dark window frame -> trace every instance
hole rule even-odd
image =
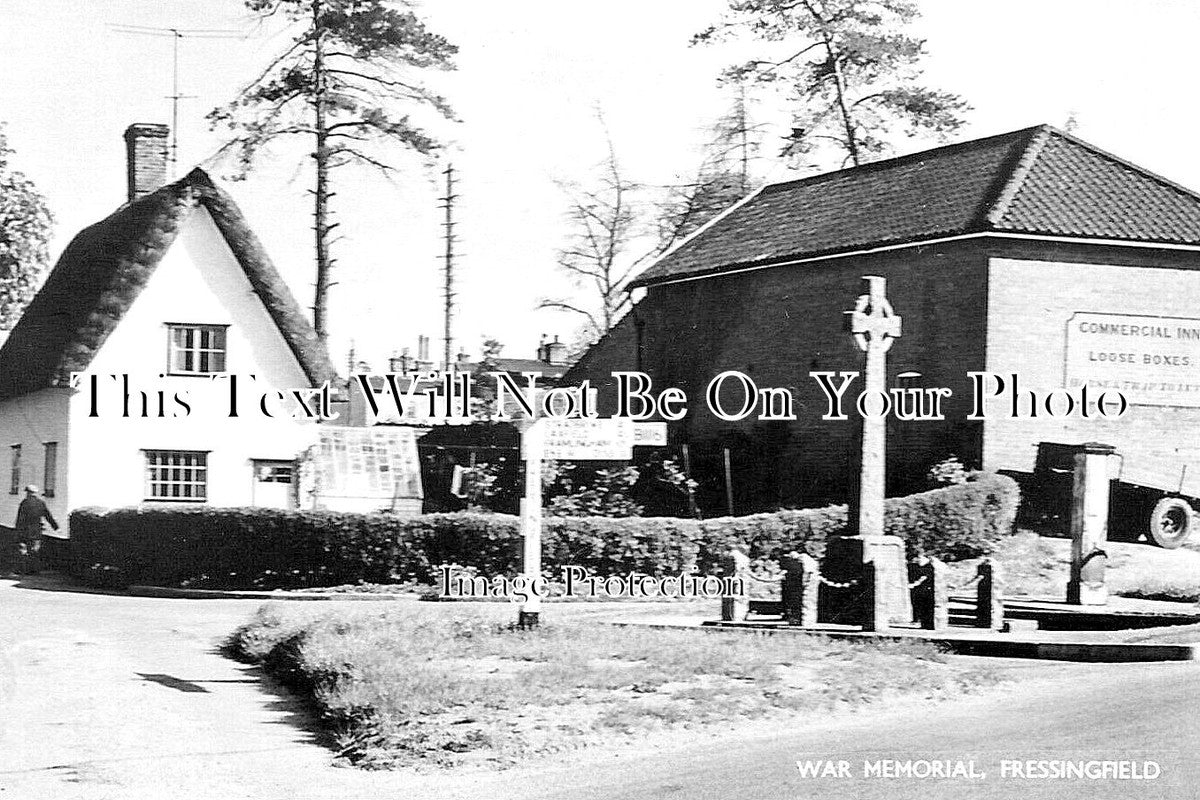
[[[228,365],[228,324],[167,322],[165,326],[167,331],[167,375],[184,377],[207,376],[226,373]],[[205,336],[209,337],[208,344],[204,342]],[[219,344],[213,341],[219,338]]]
[[[55,497],[57,485],[58,441],[44,443],[43,483],[42,492],[44,497]]]

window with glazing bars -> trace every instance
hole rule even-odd
[[[173,374],[203,374],[224,372],[226,368],[226,327],[217,325],[169,325],[170,344],[169,371]]]
[[[145,454],[146,460],[146,500],[158,500],[202,502],[207,501],[207,452],[198,451],[146,450]]]

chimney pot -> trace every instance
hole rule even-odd
[[[129,126],[123,134],[126,144],[128,200],[131,202],[158,189],[167,183],[168,145],[169,128],[165,125],[148,123],[136,123]]]
[[[539,360],[554,366],[563,366],[567,364],[567,345],[559,341],[559,337],[555,335],[553,342],[547,343],[540,347],[538,355]]]

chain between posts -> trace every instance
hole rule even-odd
[[[818,574],[818,581],[822,584],[833,588],[844,589],[849,588],[860,583],[859,579],[853,579],[849,581],[840,583],[828,580],[825,577]]]
[[[834,588],[843,589],[853,587],[861,582],[857,579],[844,582],[838,582],[832,581],[818,574],[817,579],[822,584]],[[781,572],[772,577],[762,577],[747,570],[744,574],[754,580],[764,583],[778,583],[787,573]],[[920,586],[928,580],[929,575],[923,575],[914,581],[907,583],[908,590],[914,589]],[[962,586],[953,589],[950,591],[960,591],[969,587],[979,580],[978,574]]]
[[[755,575],[751,570],[746,570],[744,574],[751,578],[751,579],[765,583],[770,583],[772,584],[777,583],[783,578],[786,573],[782,572],[778,573],[775,577],[766,578]]]
[[[832,581],[818,574],[817,577],[820,583],[833,588],[844,589],[857,585],[860,581],[856,578],[846,582],[838,582]],[[787,572],[781,572],[773,577],[767,578],[755,574],[747,569],[744,574],[754,580],[772,584],[777,583],[784,578]]]
[[[980,580],[982,576],[977,574],[960,586],[948,589],[948,592],[960,592],[972,586]]]

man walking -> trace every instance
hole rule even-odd
[[[21,572],[35,574],[40,571],[40,562],[39,553],[41,549],[43,536],[43,518],[56,531],[60,528],[39,494],[37,485],[30,485],[25,488],[26,495],[19,505],[15,527],[15,534],[19,548],[24,556]]]

